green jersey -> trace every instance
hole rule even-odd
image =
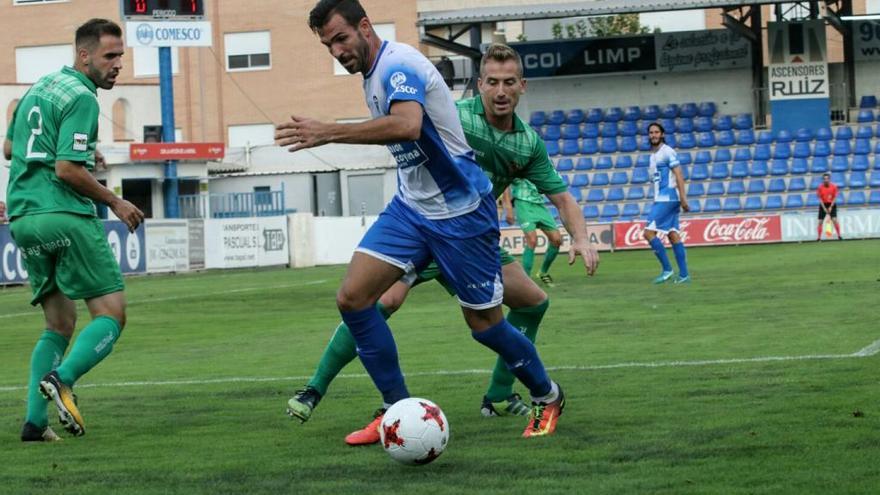
[[[84,75],[68,66],[60,71],[44,76],[33,85],[19,102],[6,136],[13,144],[12,157],[7,194],[7,200],[10,220],[25,215],[54,212],[64,212],[95,216],[94,202],[78,193],[56,176],[55,161],[62,160],[82,164],[90,170],[94,167],[94,156],[97,139],[99,110],[96,85]]]
[[[543,195],[538,190],[536,186],[527,179],[514,179],[511,185],[511,192],[512,196],[515,200],[529,202],[543,205],[545,201]]]
[[[481,98],[477,97],[461,100],[456,103],[463,129],[468,143],[475,152],[477,161],[493,184],[493,193],[496,198],[517,178],[526,178],[535,186],[538,193],[550,195],[566,191],[567,187],[551,162],[542,138],[514,113],[514,127],[512,131],[502,131],[495,128],[486,120]]]

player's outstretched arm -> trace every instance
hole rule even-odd
[[[56,175],[77,192],[95,201],[108,205],[117,217],[127,225],[132,233],[144,219],[144,213],[131,203],[116,196],[111,190],[100,184],[90,172],[82,165],[70,161],[58,160],[55,165]]]
[[[576,201],[570,193],[566,191],[547,196],[557,208],[564,226],[572,237],[572,243],[569,253],[569,265],[573,264],[578,254],[582,257],[588,275],[594,275],[599,265],[599,254],[590,244],[583,215]]]
[[[417,140],[421,133],[423,110],[420,103],[413,101],[393,102],[389,115],[355,124],[347,124],[325,123],[304,117],[292,116],[290,121],[282,123],[276,127],[275,141],[278,146],[285,147],[291,152],[331,143],[360,144],[384,144]]]

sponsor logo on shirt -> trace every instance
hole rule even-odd
[[[390,76],[390,84],[396,89],[407,80],[406,75],[402,72],[396,72]]]
[[[75,151],[88,151],[88,135],[83,133],[73,133],[73,144],[72,149]]]
[[[412,142],[396,143],[388,146],[389,150],[395,159],[400,169],[413,167],[421,165],[428,161],[427,155],[423,152],[418,143]]]

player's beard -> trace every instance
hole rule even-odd
[[[339,61],[350,74],[365,73],[370,69],[367,66],[369,59],[369,45],[367,41],[360,32],[357,33],[358,39],[358,43],[355,49],[356,55],[353,57],[357,63],[353,67],[349,68],[346,64],[341,61]]]
[[[110,80],[110,71],[106,74],[102,74],[100,70],[90,65],[88,69],[87,75],[95,84],[99,88],[106,90],[112,89],[115,84],[115,80]]]

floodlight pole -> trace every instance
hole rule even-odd
[[[175,142],[175,125],[171,51],[171,47],[159,47],[160,94],[162,118],[163,142],[170,143]],[[177,160],[166,160],[164,168],[163,193],[165,218],[179,218],[179,191],[177,173]]]

